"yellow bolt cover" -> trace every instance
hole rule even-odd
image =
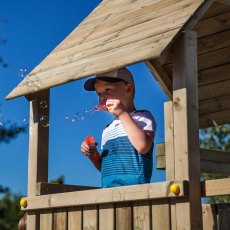
[[[180,186],[178,184],[174,183],[170,186],[169,190],[170,188],[170,192],[171,192],[176,195],[179,195],[180,191]]]
[[[21,206],[25,208],[27,207],[27,199],[25,198],[21,198],[20,203]]]

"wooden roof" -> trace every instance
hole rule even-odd
[[[104,0],[87,18],[36,67],[32,71],[27,78],[22,81],[6,98],[9,99],[29,94],[79,79],[138,62],[145,61],[160,84],[170,98],[172,91],[172,62],[170,46],[184,29],[192,29],[197,31],[198,35],[198,55],[199,89],[200,123],[202,127],[213,126],[215,123],[222,124],[230,123],[230,25],[229,21],[230,17],[230,0],[218,0],[218,2],[213,0]]]
[[[138,62],[159,57],[161,53],[173,39],[187,21],[202,4],[204,0],[108,0],[104,0],[92,13],[31,72],[28,79],[24,79],[7,97],[8,99],[33,93],[36,89],[38,91],[62,84],[85,77]]]

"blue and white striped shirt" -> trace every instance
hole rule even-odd
[[[147,154],[141,154],[134,148],[129,140],[127,135],[119,119],[115,119],[108,125],[107,125],[102,134],[102,155],[101,153],[102,161],[102,165],[101,169],[102,177],[102,187],[112,187],[128,185],[138,184],[149,183],[151,178],[153,165],[152,152],[153,154],[153,144],[150,150]],[[154,135],[156,130],[156,123],[152,115],[149,111],[143,110],[135,111],[130,114],[133,119],[139,128],[146,130],[153,131]]]

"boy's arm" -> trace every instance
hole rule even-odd
[[[101,157],[97,150],[95,150],[95,152],[91,155],[88,156],[89,158],[97,169],[100,171],[101,171]]]
[[[144,130],[140,129],[134,121],[130,114],[126,112],[122,112],[119,116],[119,118],[125,130],[130,141],[134,147],[137,151],[143,154],[146,154],[150,149],[151,148],[154,136],[154,133],[151,131]]]

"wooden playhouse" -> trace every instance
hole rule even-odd
[[[214,205],[201,205],[201,197],[230,194],[230,178],[200,182],[200,170],[208,172],[216,171],[230,175],[230,159],[228,153],[200,149],[198,132],[199,128],[211,127],[215,124],[221,125],[230,123],[230,0],[104,0],[78,27],[45,58],[7,97],[7,99],[23,96],[30,102],[30,134],[28,170],[28,186],[27,207],[22,209],[28,211],[28,230],[36,230],[83,230],[130,230],[205,229],[230,229],[230,204]],[[158,145],[158,161],[166,164],[166,182],[102,189],[81,186],[59,185],[54,185],[47,183],[48,173],[48,150],[49,128],[41,125],[39,121],[42,116],[49,117],[49,107],[41,108],[40,102],[45,101],[49,103],[49,88],[141,61],[143,60],[170,99],[164,106],[165,124],[165,145]],[[170,191],[170,186],[175,183],[181,188],[178,195]]]

